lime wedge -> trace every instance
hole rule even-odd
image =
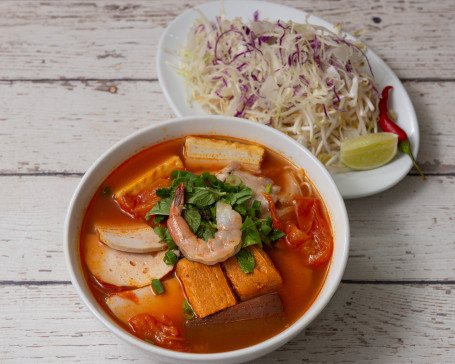
[[[346,166],[354,170],[367,170],[376,168],[385,165],[393,159],[397,152],[398,136],[393,133],[380,132],[382,133],[370,134],[364,135],[346,140],[341,143],[340,150],[340,158],[342,163]]]

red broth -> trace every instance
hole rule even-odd
[[[289,327],[305,313],[317,297],[324,283],[330,263],[330,259],[322,264],[308,264],[308,251],[290,246],[284,237],[265,249],[281,275],[283,283],[278,292],[283,305],[284,314],[277,317],[249,320],[228,324],[186,327],[181,308],[185,299],[183,290],[175,285],[175,275],[172,271],[168,276],[162,279],[166,289],[172,286],[172,294],[164,295],[152,310],[155,313],[165,314],[172,322],[178,330],[182,339],[175,349],[198,353],[210,353],[228,351],[242,348],[256,344],[269,338]],[[84,274],[92,292],[101,307],[123,328],[143,339],[140,334],[133,332],[130,326],[123,323],[115,317],[106,304],[106,298],[121,291],[124,298],[133,297],[128,288],[109,285],[102,282],[92,275],[85,262],[85,247],[88,236],[95,234],[94,224],[123,225],[128,224],[134,218],[121,210],[112,196],[112,191],[115,192],[172,156],[177,155],[183,160],[184,137],[154,146],[134,156],[114,170],[99,188],[91,200],[82,224],[80,249]],[[266,148],[266,155],[261,167],[261,174],[272,179],[277,186],[285,183],[285,169],[296,169],[289,161]],[[324,222],[330,230],[330,239],[332,239],[330,223],[326,209],[313,185],[310,191],[304,187],[306,197],[318,200]]]

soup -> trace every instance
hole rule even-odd
[[[226,138],[213,139],[191,135],[156,145],[134,156],[114,170],[93,196],[83,221],[80,248],[84,274],[91,290],[100,305],[124,329],[153,345],[173,350],[198,353],[211,353],[235,350],[259,343],[281,332],[301,317],[316,298],[323,285],[331,260],[333,245],[332,231],[325,205],[304,172],[276,153],[262,146]]]

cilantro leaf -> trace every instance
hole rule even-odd
[[[193,184],[198,178],[198,176],[193,173],[188,171],[179,170],[175,170],[170,173],[171,182],[171,187],[174,189],[178,187],[181,183],[183,183],[185,187],[187,192],[191,192]]]
[[[154,219],[154,224],[158,224],[166,218],[166,216],[164,215],[156,215]]]
[[[225,198],[223,198],[224,201],[232,206],[236,205],[240,205],[244,203],[249,200],[252,196],[253,193],[251,188],[244,186],[239,187],[241,188],[236,188],[234,189],[238,191],[233,191],[226,194]]]
[[[163,199],[164,198],[172,197],[171,196],[172,188],[170,187],[164,187],[156,190],[156,196],[157,196]]]
[[[173,240],[167,228],[159,226],[157,226],[154,228],[154,232],[159,236],[162,241],[166,242],[168,249],[175,249],[177,246]]]
[[[244,186],[242,186],[239,192],[235,193],[235,203],[237,204],[241,204],[245,202],[251,198],[253,194],[252,189],[248,187]]]
[[[206,221],[202,220],[200,225],[196,234],[198,238],[202,238],[203,240],[207,241],[214,237],[216,232],[217,232],[217,226],[215,222],[211,221]]]
[[[242,248],[236,255],[237,260],[242,271],[244,274],[250,273],[254,270],[255,264],[255,262],[254,255],[250,252],[245,249]]]
[[[273,228],[266,224],[261,224],[260,226],[260,230],[262,234],[267,235],[273,230]]]
[[[155,215],[164,215],[168,216],[169,214],[170,207],[172,202],[172,197],[168,197],[160,200],[156,204],[147,214],[148,216]]]
[[[248,216],[242,224],[240,229],[242,232],[247,230],[256,226],[256,224],[251,217]]]
[[[277,240],[285,236],[285,233],[279,230],[275,229],[270,235],[269,238],[273,241]]]
[[[201,223],[201,216],[197,210],[195,209],[192,209],[188,210],[184,210],[183,212],[183,216],[188,225],[190,229],[193,233],[196,233]]]
[[[234,207],[234,210],[238,212],[240,215],[245,216],[247,212],[247,209],[245,205],[243,204],[239,205],[235,205]]]
[[[246,246],[256,245],[256,244],[262,247],[262,241],[258,229],[257,231],[256,223],[249,215],[245,220],[241,227],[242,235],[242,243],[243,241],[242,247],[248,247]]]
[[[193,192],[188,194],[187,198],[186,203],[193,204],[199,207],[203,207],[211,205],[218,201],[226,192],[219,191],[215,189],[207,187],[194,187]]]

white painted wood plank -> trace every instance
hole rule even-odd
[[[366,362],[373,363],[394,363],[425,362],[452,363],[455,352],[455,326],[454,285],[372,285],[342,284],[329,305],[313,323],[293,340],[278,350],[258,360],[253,363],[274,363],[278,362],[295,363],[308,362],[327,363],[341,362],[352,363]],[[62,362],[105,363],[115,360],[144,363],[153,362],[148,354],[126,344],[103,327],[82,303],[71,285],[51,285],[43,286],[26,285],[22,286],[0,286],[0,343],[0,358],[7,363],[58,363]]]
[[[0,58],[0,79],[75,78],[156,78],[155,58],[158,41],[166,26],[177,16],[190,7],[206,2],[205,0],[133,1],[114,3],[108,0],[67,2],[58,1],[2,0],[0,4],[0,42],[2,54]],[[334,24],[342,21],[345,31],[367,30],[366,44],[386,60],[401,78],[454,78],[455,67],[452,61],[455,56],[453,38],[455,34],[455,6],[452,0],[434,1],[415,1],[397,2],[393,0],[352,2],[348,0],[332,1],[303,2],[296,0],[273,1],[301,9],[323,18]]]
[[[418,176],[407,177],[399,184],[390,190],[375,196],[346,202],[350,219],[351,237],[350,259],[343,279],[358,281],[408,280],[417,281],[425,280],[436,281],[455,280],[455,229],[454,218],[450,212],[455,204],[455,181],[453,177],[431,177],[424,183]],[[0,177],[0,188],[3,192],[0,197],[0,281],[32,282],[47,281],[69,281],[62,245],[63,224],[68,204],[80,178],[76,177],[42,176]]]
[[[24,173],[59,172],[82,173],[107,149],[124,137],[148,125],[174,117],[172,112],[160,90],[158,82],[96,82],[61,81],[63,82],[0,82],[0,108],[2,112],[0,119],[1,126],[0,133],[0,173]],[[455,111],[455,103],[448,101],[453,89],[451,82],[434,83],[406,82],[405,85],[415,106],[421,132],[421,145],[418,159],[424,171],[428,173],[455,173],[455,154],[453,146],[455,131],[451,124]],[[111,85],[116,88],[116,93],[109,92]]]
[[[418,175],[406,178],[393,188],[380,194],[366,198],[346,201],[351,230],[351,243],[350,256],[344,279],[358,280],[455,280],[455,228],[453,212],[455,201],[455,177],[430,177],[425,182]]]
[[[121,139],[134,132],[153,123],[172,118],[173,114],[164,99],[157,82],[66,82],[53,82],[23,83],[0,83],[0,107],[2,108],[0,142],[2,146],[2,152],[0,156],[0,172],[24,172],[28,173],[47,172],[84,172],[106,150]],[[109,91],[111,87],[115,87],[115,94]]]
[[[63,230],[66,211],[72,195],[81,179],[77,177],[30,177],[0,177],[0,189],[2,193],[0,200],[0,281],[69,281],[69,277],[64,256],[63,245]]]

